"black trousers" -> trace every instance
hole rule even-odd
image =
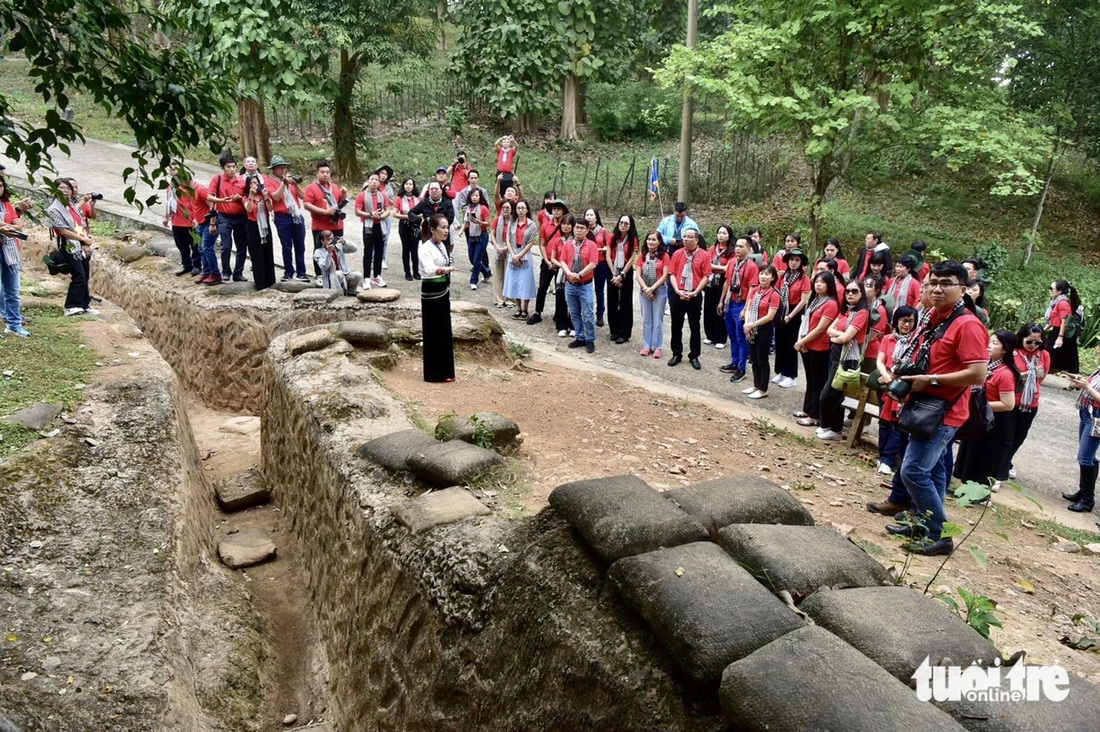
[[[565,288],[564,283],[556,285],[554,321],[557,330],[569,330],[573,328],[573,324],[572,319],[569,313],[565,293]]]
[[[751,356],[751,367],[753,378],[753,383],[757,390],[766,393],[770,384],[771,372],[769,357],[773,333],[776,329],[769,323],[758,328],[750,346]]]
[[[413,235],[411,227],[406,219],[399,222],[399,234],[402,245],[402,261],[405,275],[419,275],[418,245]]]
[[[775,371],[779,374],[794,379],[798,378],[798,353],[794,348],[794,344],[797,340],[802,317],[801,312],[788,323],[781,323],[776,326],[775,333]]]
[[[261,290],[272,286],[276,280],[274,266],[272,232],[269,227],[266,237],[261,236],[257,222],[248,221],[246,227],[248,242],[248,250],[252,265],[252,277],[256,289]]]
[[[75,308],[88,309],[90,305],[90,290],[89,286],[90,274],[90,259],[85,257],[78,258],[74,253],[65,252],[65,258],[71,270],[71,279],[65,302],[65,309]]]
[[[728,340],[728,334],[724,315],[718,314],[717,307],[720,301],[724,282],[724,277],[720,275],[712,275],[712,280],[704,290],[703,327],[705,337],[716,344],[725,344]]]
[[[831,350],[829,354],[829,362],[825,380],[822,387],[820,399],[820,416],[821,426],[838,433],[843,431],[843,405],[844,393],[832,387],[832,381],[839,367],[841,354],[843,347],[839,344],[832,344]]]
[[[633,270],[624,275],[620,286],[614,285],[612,279],[608,279],[607,290],[607,317],[611,339],[619,337],[629,341],[632,333],[633,319]]]
[[[539,280],[538,289],[536,294],[535,311],[540,314],[543,312],[547,293],[550,285],[554,278],[556,270],[551,270],[544,259],[540,265]]]
[[[814,419],[821,419],[821,396],[829,369],[830,350],[815,351],[807,350],[801,354],[805,373],[805,385],[806,389],[802,411]]]
[[[380,277],[384,255],[385,239],[382,230],[382,225],[380,221],[374,226],[368,229],[365,225],[362,232],[363,243],[363,274],[365,278]]]
[[[673,355],[682,356],[683,352],[682,333],[685,317],[687,318],[690,334],[688,358],[698,358],[701,352],[701,343],[700,326],[703,298],[700,294],[688,300],[683,300],[678,296],[669,301],[671,317],[671,348]]]
[[[1033,423],[1037,415],[1037,409],[1027,412],[1021,411],[1017,409],[1013,432],[1013,436],[1009,456],[1009,467],[1011,468],[1013,458],[1026,439]]]
[[[187,227],[173,226],[172,230],[174,242],[181,256],[181,267],[184,269],[196,269],[200,267],[198,260],[193,258],[195,240],[192,227]]]

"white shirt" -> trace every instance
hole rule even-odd
[[[443,276],[437,273],[437,269],[449,266],[445,244],[441,242],[437,244],[431,238],[420,243],[418,250],[419,270],[422,277],[431,278]]]

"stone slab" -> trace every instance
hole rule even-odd
[[[333,325],[332,331],[336,337],[341,338],[355,345],[372,347],[385,346],[388,342],[389,327],[384,323],[372,320],[365,321],[342,321]]]
[[[356,453],[359,457],[376,463],[392,472],[409,470],[407,463],[409,458],[437,444],[436,440],[417,429],[408,429],[376,438],[362,444],[357,448]]]
[[[246,530],[235,534],[231,534],[219,541],[218,548],[218,553],[221,560],[226,566],[232,569],[240,569],[259,564],[274,559],[277,552],[277,548],[270,536],[265,532],[254,530]]]
[[[629,604],[643,616],[654,634],[689,675],[699,682],[717,682],[726,666],[775,639],[803,625],[803,620],[773,595],[716,545],[709,542],[699,542],[620,559],[611,566],[608,576]]]
[[[337,298],[341,293],[336,290],[315,288],[313,289],[305,290],[294,295],[292,300],[296,304],[326,304],[331,302]]]
[[[220,296],[229,296],[246,295],[256,291],[254,283],[249,281],[241,281],[237,282],[226,282],[216,288],[216,294]]]
[[[800,502],[773,482],[763,477],[754,475],[725,477],[682,487],[664,494],[670,500],[707,527],[721,528],[733,524],[771,524],[814,525],[813,517]]]
[[[383,303],[397,301],[401,296],[400,290],[390,288],[379,288],[373,287],[368,290],[362,290],[356,293],[356,297],[360,302],[371,303]]]
[[[580,481],[560,485],[549,495],[549,503],[584,539],[587,544],[608,564],[624,557],[709,539],[703,525],[665,499],[641,479],[630,474]]]
[[[442,443],[434,442],[407,459],[406,464],[411,471],[424,480],[437,487],[447,487],[465,484],[475,479],[481,474],[503,462],[503,458],[495,452],[463,442],[452,442]]]
[[[512,450],[516,447],[520,429],[517,423],[508,417],[495,412],[481,412],[465,417],[451,416],[442,418],[436,426],[435,433],[437,439],[446,441],[457,440],[486,447],[505,452]]]
[[[455,522],[475,516],[491,514],[491,511],[469,492],[461,487],[452,487],[437,491],[430,492],[403,504],[396,509],[396,519],[414,534],[420,533],[436,526]]]
[[[215,488],[216,497],[223,510],[227,512],[239,511],[250,507],[267,503],[270,499],[270,491],[267,486],[262,475],[253,468],[244,473],[219,482]]]
[[[61,413],[64,405],[57,403],[38,402],[2,418],[3,422],[33,430],[41,430],[55,420]]]
[[[824,629],[817,626],[806,626],[793,631],[728,666],[722,676],[720,700],[728,721],[738,730],[754,731],[797,730],[842,730],[846,732],[906,732],[930,730],[960,732],[964,729],[948,715],[929,703],[919,701],[912,691],[871,660]]]
[[[286,281],[280,280],[272,285],[272,289],[283,292],[295,294],[308,290],[312,290],[317,289],[317,285],[313,281],[307,282],[295,279]]]
[[[823,587],[865,587],[892,584],[891,575],[860,548],[829,527],[750,524],[735,524],[721,530],[720,535],[723,547],[765,585],[775,592],[786,590],[796,597],[808,595]]]
[[[133,263],[145,257],[148,253],[146,247],[137,245],[131,244],[117,249],[114,253],[115,258],[124,263]]]
[[[993,644],[974,630],[939,600],[920,593],[907,587],[891,586],[819,591],[806,598],[799,607],[811,616],[816,623],[834,634],[882,666],[894,677],[907,684],[916,670],[927,656],[932,664],[937,664],[946,656],[956,665],[969,666],[975,661],[984,666],[993,664],[1000,656]]]
[[[328,329],[318,329],[292,336],[287,342],[286,350],[289,355],[295,356],[308,352],[320,350],[330,345],[336,341],[335,336]]]

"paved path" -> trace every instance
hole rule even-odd
[[[728,351],[704,345],[701,353],[702,371],[696,371],[685,361],[674,368],[667,367],[669,328],[667,317],[665,327],[665,358],[658,360],[639,356],[641,321],[636,301],[633,340],[619,346],[608,340],[606,327],[598,329],[597,351],[591,355],[565,348],[568,339],[557,337],[552,325],[553,295],[549,296],[543,323],[531,326],[511,318],[511,309],[489,308],[500,319],[509,339],[545,353],[553,353],[569,362],[598,366],[636,381],[689,392],[725,411],[732,405],[740,405],[740,412],[761,416],[795,432],[812,434],[812,429],[796,426],[790,414],[801,408],[804,391],[802,385],[789,389],[771,388],[767,399],[755,401],[745,399],[740,392],[750,381],[733,384],[717,369],[729,360]],[[1075,394],[1062,389],[1066,382],[1052,377],[1043,390],[1042,405],[1030,436],[1016,462],[1018,481],[1042,504],[1046,514],[1072,526],[1095,531],[1092,517],[1067,513],[1059,492],[1076,490],[1077,415],[1074,404]],[[55,160],[60,173],[77,179],[83,192],[96,191],[105,194],[102,209],[160,226],[163,206],[141,212],[125,203],[121,170],[131,165],[130,147],[90,140],[83,146],[75,145],[68,160],[59,154]],[[419,284],[403,280],[400,261],[400,244],[394,227],[388,251],[389,268],[382,273],[387,282],[412,300],[418,296]],[[462,271],[457,274],[451,296],[492,305],[492,287],[484,284],[476,292],[469,289]],[[212,165],[195,165],[196,178],[206,181],[218,171]],[[0,156],[9,174],[20,178],[24,172],[21,165]],[[456,264],[469,273],[469,265],[461,245],[455,248]],[[347,239],[361,246],[361,229],[350,225],[346,233]],[[139,199],[150,194],[148,187],[138,187]],[[1021,499],[1003,496],[1006,503],[1021,503]],[[277,267],[282,257],[276,244]],[[357,185],[346,185],[354,195]],[[615,398],[609,390],[608,400]]]

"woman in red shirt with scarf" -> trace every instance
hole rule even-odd
[[[774,321],[780,309],[781,302],[780,295],[774,286],[778,278],[778,273],[775,267],[769,265],[759,272],[757,288],[750,292],[748,304],[742,313],[744,331],[750,342],[753,386],[741,391],[751,399],[766,398],[770,377],[770,367],[768,359],[775,327]]]
[[[821,425],[816,434],[819,439],[839,441],[843,439],[843,393],[831,385],[842,360],[848,362],[854,360],[858,369],[862,356],[862,346],[866,338],[869,327],[869,311],[866,304],[864,287],[861,281],[853,280],[846,285],[844,291],[845,303],[840,316],[827,330],[831,343],[830,362],[821,398]]]

